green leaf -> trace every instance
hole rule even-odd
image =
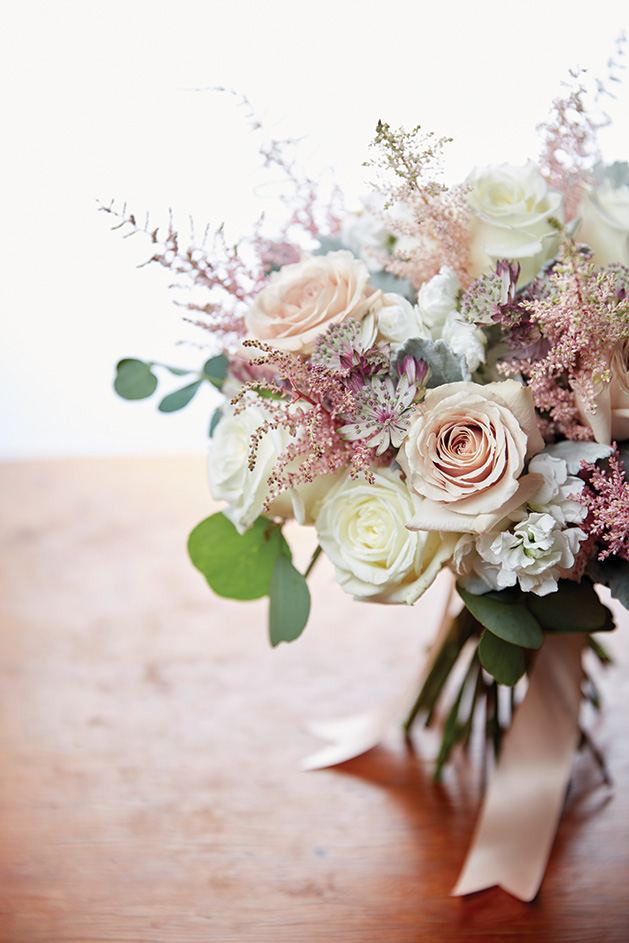
[[[479,658],[483,666],[495,679],[499,683],[512,687],[522,676],[526,669],[526,662],[522,648],[505,641],[487,630],[482,634],[478,649]]]
[[[271,575],[269,594],[270,598],[269,611],[269,630],[271,645],[275,646],[281,642],[289,642],[295,640],[305,628],[310,610],[310,594],[305,577],[295,568],[287,556],[280,553],[275,562]]]
[[[612,596],[618,599],[625,608],[629,609],[629,562],[615,556],[611,556],[603,561],[593,560],[588,564],[587,572],[595,582],[609,587]]]
[[[220,390],[227,376],[228,360],[226,356],[221,354],[206,361],[203,367],[204,378],[210,382]]]
[[[458,586],[458,591],[467,608],[478,621],[495,636],[514,645],[532,649],[538,649],[543,641],[543,633],[538,621],[522,602],[499,602],[499,592],[489,595],[474,595]]]
[[[117,363],[117,371],[114,383],[114,388],[117,394],[128,400],[138,400],[151,396],[157,387],[158,380],[151,370],[151,364],[137,359],[126,358]]]
[[[191,533],[188,542],[188,551],[194,565],[202,572],[213,591],[219,595],[240,600],[256,599],[268,594],[272,570],[276,560],[280,554],[291,554],[279,526],[262,516],[241,536],[234,526],[220,511],[201,522]]]
[[[159,404],[158,410],[165,413],[173,412],[184,408],[192,399],[201,385],[202,381],[198,380],[164,397]]]
[[[222,410],[219,406],[213,413],[211,418],[208,432],[208,436],[211,438],[221,418],[222,414]]]
[[[186,368],[178,368],[166,365],[167,364],[158,364],[168,370],[172,374],[178,376],[183,376],[195,372]]]
[[[567,580],[559,580],[557,592],[541,597],[530,594],[528,606],[546,631],[557,633],[608,631],[615,628],[611,611],[601,602],[590,579],[586,577],[579,583]]]

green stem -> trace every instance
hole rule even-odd
[[[322,551],[321,545],[317,545],[306,570],[303,577],[307,579],[310,574]]]
[[[418,714],[425,709],[429,712],[424,725],[428,726],[432,718],[438,697],[452,669],[458,658],[465,643],[474,632],[477,624],[465,608],[452,622],[447,637],[432,666],[420,690],[417,698],[403,726],[403,730],[408,734]]]

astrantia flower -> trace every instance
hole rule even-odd
[[[365,381],[361,389],[358,385],[353,391],[356,404],[355,412],[347,418],[348,422],[338,430],[344,438],[350,441],[362,440],[367,447],[376,448],[376,455],[381,455],[390,447],[399,448],[405,438],[412,408],[424,389],[429,372],[426,364],[407,356],[400,366],[397,387],[389,377],[373,377]]]
[[[476,541],[476,550],[481,560],[490,566],[485,567],[477,562],[475,568],[477,573],[487,581],[492,588],[499,590],[518,583],[523,591],[542,596],[555,591],[562,572],[573,566],[580,542],[586,538],[584,531],[576,527],[564,529],[551,514],[534,512],[510,529],[499,533],[482,535]]]
[[[326,332],[318,338],[311,360],[312,364],[319,364],[327,370],[347,376],[354,371],[366,376],[389,371],[389,353],[386,347],[377,348],[372,346],[375,332],[372,316],[368,316],[360,323],[351,319],[337,325],[331,325]]]
[[[357,399],[357,408],[347,424],[343,425],[339,431],[344,438],[350,441],[363,440],[367,446],[377,449],[376,454],[381,455],[390,447],[398,448],[405,438],[411,410],[417,391],[416,387],[403,378],[396,388],[389,377],[377,377],[371,379],[364,387]]]

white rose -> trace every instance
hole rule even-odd
[[[583,196],[579,211],[581,222],[578,232],[579,241],[586,243],[594,250],[593,262],[601,266],[614,262],[629,265],[629,185],[614,186],[610,180],[605,180],[601,186],[596,189],[583,183]]]
[[[383,305],[378,312],[376,319],[379,337],[390,344],[393,350],[403,345],[406,340],[417,337],[426,337],[427,335],[419,316],[418,308],[410,303],[406,298],[395,293],[384,294]]]
[[[208,458],[208,473],[211,493],[214,499],[226,501],[228,506],[223,512],[242,535],[261,514],[269,492],[268,479],[279,457],[291,440],[290,434],[283,428],[271,430],[262,437],[257,452],[254,467],[249,469],[249,454],[252,434],[268,419],[268,413],[252,401],[242,412],[235,414],[233,405],[226,406],[210,443]],[[269,511],[270,516],[284,518],[295,517],[300,524],[312,524],[317,505],[336,479],[336,475],[321,475],[314,481],[283,492],[273,503]]]
[[[525,284],[535,278],[544,264],[555,256],[558,248],[558,234],[549,222],[551,216],[563,222],[563,196],[549,187],[533,165],[517,166],[502,164],[473,169],[466,181],[473,188],[467,198],[472,212],[470,231],[470,274],[476,277],[493,270],[500,259],[518,261],[521,267],[519,284]]]
[[[245,316],[245,324],[251,338],[267,342],[274,348],[301,354],[311,354],[319,335],[325,332],[330,325],[341,323],[350,318],[360,322],[370,312],[376,312],[381,304],[381,292],[369,285],[369,273],[365,263],[355,258],[349,251],[341,250],[324,255],[310,257],[301,262],[287,265],[270,275],[268,284],[257,296]]]
[[[374,471],[375,483],[371,484],[363,479],[353,480],[347,472],[328,493],[321,504],[316,522],[320,545],[335,567],[337,580],[344,591],[356,597],[391,603],[413,603],[429,586],[452,551],[455,541],[454,536],[422,532],[411,532],[404,527],[415,511],[414,501],[397,471],[382,468]]]

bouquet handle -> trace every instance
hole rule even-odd
[[[535,661],[526,694],[503,741],[500,756],[487,790],[470,848],[458,880],[452,892],[455,896],[468,894],[497,885],[523,901],[531,901],[539,890],[561,814],[574,754],[578,744],[582,670],[581,661],[584,638],[581,634],[547,635]]]

